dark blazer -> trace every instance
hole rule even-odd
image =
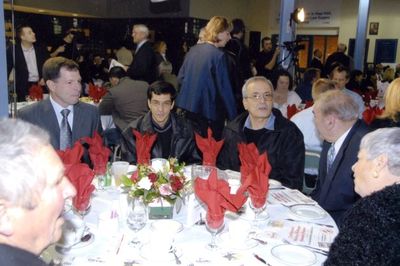
[[[359,149],[360,142],[363,136],[369,132],[370,130],[364,122],[359,119],[353,126],[345,139],[332,164],[330,173],[327,175],[327,154],[330,147],[330,143],[324,141],[319,164],[319,171],[316,189],[315,189],[311,195],[313,199],[317,201],[320,206],[330,213],[338,225],[340,224],[342,215],[359,199],[359,197],[354,190],[354,181],[352,167],[357,160],[357,156]]]
[[[28,265],[33,266],[44,266],[48,265],[43,261],[36,255],[25,250],[15,247],[4,244],[0,244],[0,256],[1,260],[0,265],[15,266],[24,266]]]
[[[27,64],[22,50],[21,43],[18,42],[15,46],[15,81],[18,99],[18,101],[25,101],[25,96],[29,94],[28,82],[29,74]],[[49,57],[49,55],[45,47],[34,44],[34,46],[36,57],[36,62],[38,70],[39,76],[39,81],[42,77],[42,67],[44,63]],[[14,66],[12,51],[12,46],[10,46],[7,51],[7,70],[8,76]]]
[[[36,125],[44,129],[49,133],[51,145],[57,150],[60,148],[60,130],[55,111],[49,99],[46,99],[27,106],[18,111],[18,117],[26,121]],[[74,111],[72,133],[72,143],[74,143],[82,137],[92,137],[95,131],[102,132],[102,128],[98,111],[96,106],[81,102],[74,105]]]
[[[320,60],[315,57],[312,58],[314,59],[312,59],[309,67],[314,68],[320,69],[322,75],[322,71],[324,70],[324,67],[321,61],[322,60]]]
[[[142,80],[147,82],[150,84],[156,80],[157,74],[157,69],[156,62],[155,53],[150,42],[146,41],[139,49],[135,54],[132,62],[127,71],[128,76],[135,80]]]

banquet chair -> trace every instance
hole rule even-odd
[[[306,150],[305,155],[305,165],[303,181],[303,188],[302,190],[304,194],[309,195],[315,188],[317,181],[320,156],[320,152],[319,151],[311,150]]]

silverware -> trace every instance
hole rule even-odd
[[[77,242],[67,247],[57,246],[56,245],[56,250],[63,254],[68,252],[75,246],[81,243],[89,241],[93,236],[91,233],[87,233],[87,234],[81,237],[80,241]]]
[[[269,243],[267,241],[257,238],[253,237],[250,239],[252,239],[260,243],[261,244],[266,245]]]
[[[170,251],[170,253],[172,253],[174,255],[175,261],[176,264],[179,265],[181,264],[181,262],[179,258],[176,254],[176,248],[172,248]]]
[[[253,252],[253,256],[258,260],[264,264],[267,264],[266,260],[261,257],[258,255],[254,253]]]
[[[302,223],[313,224],[321,226],[329,227],[330,228],[334,228],[334,226],[333,225],[318,223],[306,221],[295,220],[293,219],[288,218],[284,220],[286,220],[289,221]]]

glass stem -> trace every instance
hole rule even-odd
[[[211,233],[212,236],[210,244],[209,244],[211,248],[215,248],[216,246],[216,236],[217,232],[215,232]]]

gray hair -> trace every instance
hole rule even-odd
[[[40,195],[42,190],[46,184],[45,176],[43,172],[43,168],[37,165],[35,158],[42,147],[49,145],[49,137],[48,133],[36,126],[20,120],[10,119],[2,119],[0,122],[0,198],[16,206],[20,206],[24,208],[31,209],[35,208],[37,201],[35,200]]]
[[[372,132],[365,135],[361,140],[360,149],[365,149],[367,153],[367,159],[372,160],[383,154],[386,154],[388,158],[388,169],[393,175],[400,176],[400,128],[396,127],[392,128],[384,128],[378,129]]]
[[[256,82],[257,81],[262,81],[266,83],[271,89],[273,94],[274,88],[270,80],[269,80],[263,76],[255,76],[248,79],[247,79],[242,88],[242,97],[245,98],[247,97],[247,89],[249,85]]]
[[[319,95],[316,102],[324,117],[325,116],[332,114],[336,115],[339,120],[346,121],[354,121],[358,119],[358,115],[359,109],[357,104],[352,98],[352,97],[343,92],[339,90],[329,90]]]
[[[143,32],[145,34],[146,38],[149,36],[149,30],[147,26],[143,24],[137,24],[133,26],[133,27],[141,32]]]

